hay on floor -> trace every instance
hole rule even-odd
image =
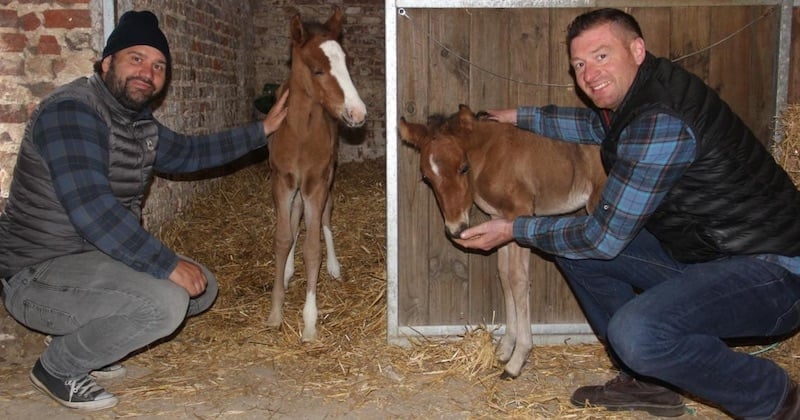
[[[782,141],[772,146],[772,152],[776,160],[784,169],[789,174],[796,186],[800,187],[800,104],[790,104],[780,116],[779,124],[781,128],[781,133]]]
[[[423,382],[429,392],[446,394],[448,377],[483,387],[483,400],[471,413],[476,417],[597,419],[602,418],[636,419],[636,414],[612,414],[600,409],[575,409],[568,402],[572,379],[583,380],[587,375],[606,379],[614,374],[600,344],[536,347],[532,353],[522,378],[513,383],[496,379],[502,371],[493,358],[493,336],[480,327],[454,339],[414,339],[409,349],[386,344],[386,241],[385,162],[380,160],[340,165],[336,180],[333,228],[344,279],[339,282],[329,277],[323,265],[318,288],[319,340],[313,343],[300,343],[305,282],[301,248],[297,248],[295,277],[287,292],[282,329],[266,328],[274,270],[272,247],[274,220],[267,164],[255,164],[221,179],[204,197],[194,200],[180,219],[162,229],[160,237],[177,250],[211,267],[221,284],[219,299],[208,313],[191,319],[178,335],[134,356],[134,362],[154,372],[120,391],[123,402],[152,398],[191,398],[201,393],[203,398],[227,399],[226,392],[259,392],[215,386],[263,367],[275,368],[283,387],[287,384],[357,406],[370,401],[372,391],[391,386],[397,393],[412,392]],[[795,363],[800,350],[796,339],[769,350],[765,355],[788,369],[794,378],[800,379]],[[698,403],[691,403],[693,411],[715,418],[720,412]],[[201,392],[212,385],[214,393]]]

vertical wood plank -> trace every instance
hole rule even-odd
[[[550,104],[550,85],[564,80],[555,81],[551,79],[550,63],[551,59],[551,47],[550,14],[547,9],[526,9],[518,13],[513,13],[509,20],[510,42],[508,50],[510,57],[510,76],[518,82],[511,83],[508,107],[513,108],[520,106],[538,106]],[[537,315],[540,305],[543,283],[547,281],[546,265],[535,259],[531,261],[529,278],[531,283],[529,299],[533,323],[541,321]],[[498,319],[505,323],[505,311],[498,311]]]
[[[400,261],[398,265],[398,322],[400,326],[429,324],[428,273],[428,256],[430,252],[428,237],[429,215],[417,209],[428,209],[431,199],[428,187],[420,181],[419,168],[419,154],[412,148],[400,145],[398,152],[398,257]],[[428,77],[429,62],[427,33],[429,29],[427,10],[412,10],[413,21],[400,17],[397,22],[398,114],[409,121],[424,123],[428,112]]]
[[[509,54],[512,55],[510,69],[512,77],[525,83],[512,83],[510,97],[514,100],[509,106],[558,104],[568,106],[583,106],[574,91],[574,81],[569,71],[569,60],[566,42],[566,27],[575,17],[588,9],[530,9],[520,13],[515,13],[509,21],[510,35]],[[541,256],[533,251],[531,255],[530,276],[531,290],[530,298],[532,320],[533,324],[571,322],[583,316],[569,288],[551,258]]]
[[[509,18],[518,10],[486,9],[476,9],[470,12],[472,24],[470,30],[470,54],[472,66],[470,66],[470,104],[474,110],[504,106],[508,100],[508,83],[510,57],[509,50]]]
[[[790,59],[789,80],[787,103],[792,104],[800,103],[800,8],[793,8],[792,14],[791,35],[792,40],[791,45]]]
[[[753,132],[765,145],[769,143],[773,136],[773,117],[776,113],[775,104],[775,92],[777,68],[779,14],[775,6],[747,7],[750,22],[755,21],[757,22],[746,31],[753,47],[748,71],[738,72],[741,79],[749,81],[746,115],[746,121]],[[761,18],[769,9],[775,9],[775,11]]]
[[[708,80],[710,61],[710,51],[699,52],[711,44],[710,33],[711,7],[674,7],[672,11],[672,24],[670,33],[671,43],[669,58],[673,60],[680,60],[676,63],[704,80]]]
[[[509,102],[502,107],[512,107],[523,105],[545,105],[549,103],[549,92],[548,85],[555,82],[551,79],[550,66],[551,42],[549,26],[549,13],[547,9],[524,9],[511,14],[508,25],[509,29],[509,44],[507,49],[509,57],[509,74],[512,79],[518,81],[510,84]],[[562,78],[554,83],[566,81]]]
[[[577,87],[570,72],[569,51],[566,42],[566,29],[575,17],[589,10],[585,8],[539,10],[528,19],[536,27],[543,25],[542,36],[546,32],[546,36],[534,57],[527,59],[536,60],[536,64],[529,64],[544,76],[550,87],[539,89],[535,97],[538,102],[522,104],[540,105],[553,104],[563,106],[584,106],[576,92]],[[531,319],[534,324],[547,324],[568,322],[575,317],[575,313],[582,317],[580,310],[568,286],[550,257],[532,251],[530,265],[530,277],[531,289],[530,294]],[[559,310],[554,306],[554,302],[558,302]],[[555,314],[560,310],[564,312]]]
[[[656,56],[661,57],[668,57],[670,50],[670,37],[663,34],[670,34],[671,28],[671,14],[669,8],[661,7],[633,7],[628,11],[638,21],[644,37],[646,46],[649,51]]]
[[[550,87],[548,102],[562,106],[586,106],[576,90],[578,89],[570,72],[569,51],[566,42],[566,29],[575,17],[590,10],[589,8],[556,8],[550,10],[550,43],[549,54],[545,56],[549,63],[549,79],[555,84],[567,86]]]
[[[433,39],[429,44],[430,77],[429,90],[430,113],[450,114],[455,111],[460,103],[468,103],[469,97],[470,67],[466,60],[470,60],[470,13],[464,9],[431,9],[430,14],[431,35]],[[442,218],[434,199],[431,199],[427,210],[430,224],[428,239],[430,248],[429,265],[429,311],[431,325],[440,325],[467,324],[469,315],[469,290],[468,255],[457,248],[445,236]]]
[[[744,31],[710,50],[710,61],[708,82],[731,107],[733,111],[740,115],[746,123],[752,126],[753,118],[747,114],[749,97],[750,81],[747,77],[742,77],[749,65],[752,55],[752,47],[751,40]],[[714,7],[711,12],[711,19],[709,23],[711,28],[710,37],[712,43],[727,37],[746,25],[749,21],[749,15],[746,7]]]
[[[546,317],[544,322],[548,324],[557,323],[587,323],[586,319],[581,308],[573,294],[571,289],[554,262],[549,265],[550,270],[549,281],[558,292],[552,294],[553,297],[552,304],[547,306],[553,308],[551,313]]]
[[[509,35],[508,20],[516,10],[488,9],[477,9],[470,12],[472,24],[470,30],[470,54],[472,66],[470,68],[470,106],[474,112],[484,109],[505,107],[508,101],[509,49]],[[486,254],[471,252],[469,256],[469,320],[471,324],[488,324],[498,319],[504,319],[502,288],[497,277],[497,253]],[[470,225],[476,225],[490,219],[474,206],[470,217]]]

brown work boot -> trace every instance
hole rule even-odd
[[[675,417],[683,415],[686,411],[682,396],[674,391],[656,384],[641,381],[621,372],[618,376],[603,385],[579,387],[573,394],[570,402],[577,407],[604,407],[609,410],[618,411],[638,410],[647,412],[652,415],[666,417]]]
[[[793,420],[800,419],[800,389],[797,383],[791,380],[789,390],[781,406],[775,415],[774,420]]]

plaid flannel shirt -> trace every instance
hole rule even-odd
[[[96,113],[87,105],[74,101],[62,101],[44,109],[33,128],[34,144],[49,168],[56,194],[78,233],[87,241],[103,252],[140,271],[146,272],[158,278],[167,278],[178,262],[178,256],[158,239],[144,229],[139,220],[114,197],[108,178],[109,129]],[[158,123],[159,142],[154,167],[158,173],[188,173],[225,164],[251,150],[267,145],[262,123],[255,122],[245,126],[207,135],[189,136],[177,133]]]
[[[513,224],[514,238],[520,245],[537,248],[547,253],[573,259],[611,259],[620,253],[645,224],[669,191],[693,162],[696,149],[696,139],[691,129],[678,118],[665,114],[654,114],[637,118],[621,132],[618,144],[617,161],[611,170],[599,204],[590,215],[574,217],[544,217],[528,216],[518,217]],[[517,111],[517,126],[549,137],[577,143],[601,144],[606,135],[599,113],[587,108],[546,106],[542,107],[520,107]],[[800,258],[775,255],[756,256],[778,264],[796,274],[800,274]]]

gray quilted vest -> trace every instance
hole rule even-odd
[[[125,108],[111,95],[99,75],[95,74],[89,77],[83,77],[61,87],[45,99],[34,112],[26,129],[20,148],[7,204],[4,213],[0,214],[0,277],[10,277],[24,267],[57,257],[96,249],[93,245],[85,241],[74,228],[56,195],[48,166],[39,154],[32,138],[33,126],[46,106],[63,101],[77,101],[89,105],[109,129],[108,175],[113,193],[120,203],[134,215],[140,219],[143,198],[153,178],[153,167],[158,139],[158,127],[149,110],[138,112]]]

